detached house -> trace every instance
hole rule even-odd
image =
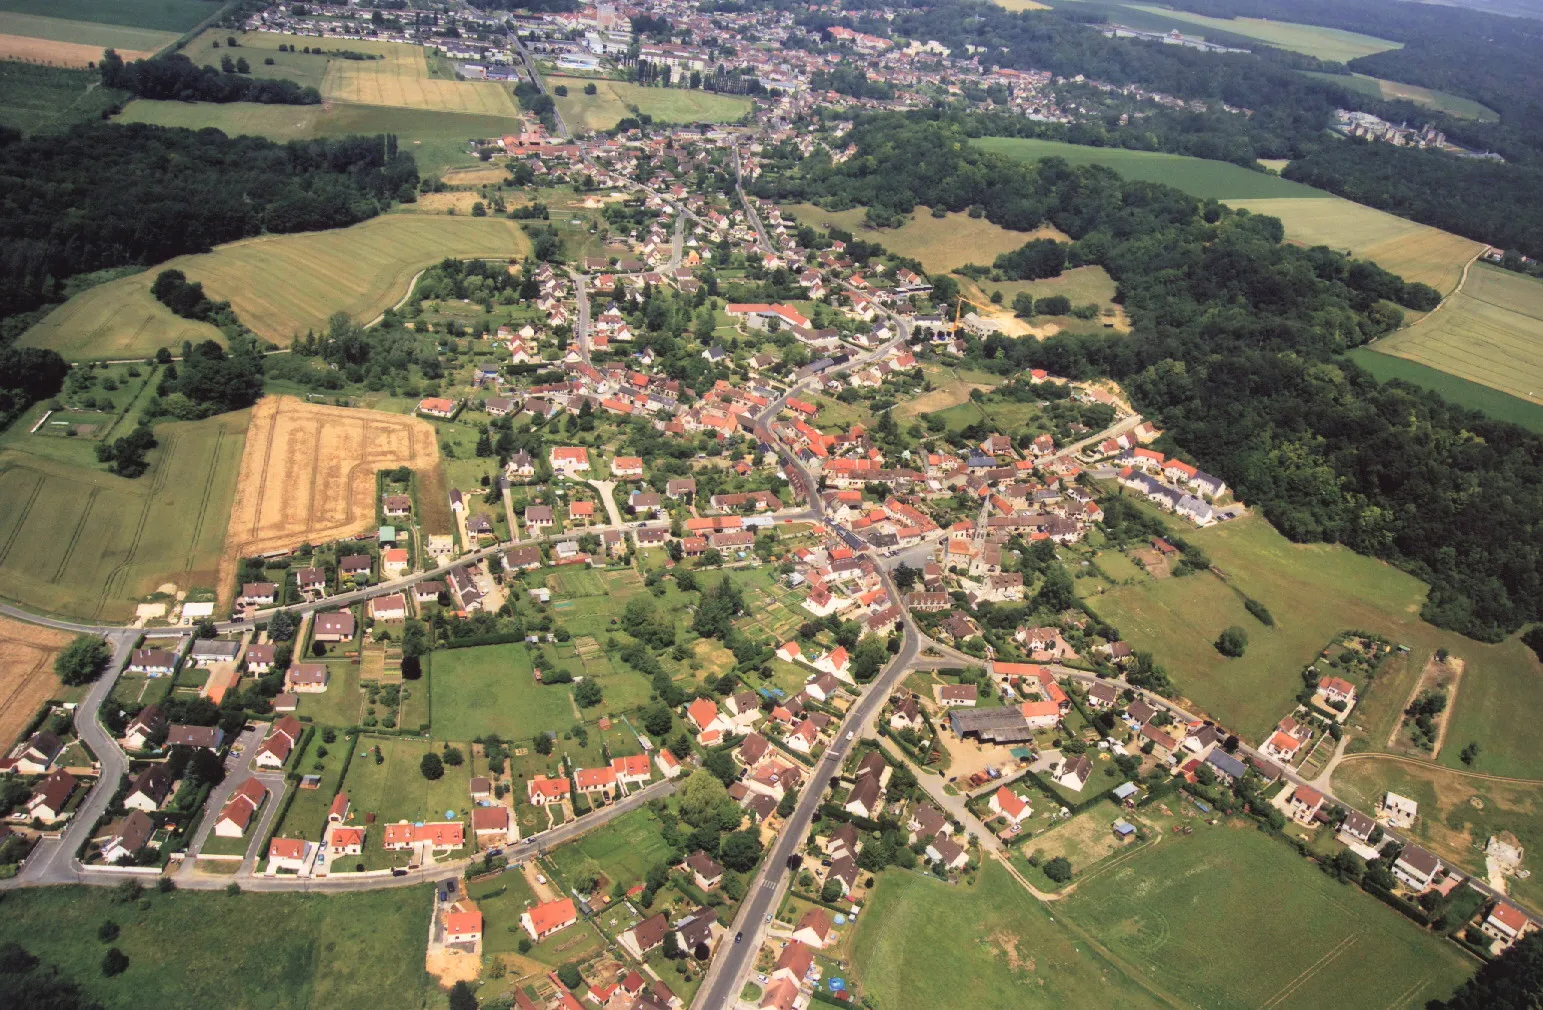
[[[1407,844],[1393,864],[1392,869],[1394,876],[1413,891],[1420,892],[1427,890],[1442,871],[1443,865],[1439,858],[1417,845]]]

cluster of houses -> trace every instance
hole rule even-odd
[[[1218,510],[1212,503],[1227,493],[1228,489],[1224,481],[1177,459],[1165,458],[1163,454],[1146,448],[1135,447],[1124,450],[1115,458],[1120,467],[1118,479],[1120,483],[1135,490],[1165,509],[1193,521],[1197,526],[1204,527],[1228,517],[1231,513]]]

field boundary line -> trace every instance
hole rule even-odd
[[[53,575],[48,581],[53,584],[57,584],[63,576],[73,552],[77,545],[101,489],[94,486],[87,495],[85,507],[69,539],[67,547],[62,554],[58,565]]]
[[[1364,931],[1358,931],[1347,936],[1316,961],[1305,969],[1261,1005],[1260,1010],[1265,1010],[1278,1005],[1293,994],[1298,989],[1313,978],[1326,967],[1345,953],[1357,942]]]
[[[216,428],[215,441],[210,451],[208,471],[205,478],[198,512],[190,532],[188,543],[188,551],[184,559],[184,568],[191,571],[195,547],[200,537],[207,513],[209,500],[218,468],[220,453],[225,435],[224,426]]]
[[[1480,781],[1529,786],[1543,786],[1543,779],[1532,779],[1502,776],[1465,770],[1451,767],[1430,759],[1383,752],[1360,752],[1344,755],[1341,761],[1340,768],[1353,761],[1372,760],[1389,761],[1408,764],[1426,768]]]
[[[3,564],[19,535],[22,529],[47,477],[43,472],[29,467],[12,465],[0,470],[0,474],[14,470],[24,471],[34,475],[36,482],[31,494],[22,508],[18,517],[14,528],[4,544],[0,549],[0,564]]]

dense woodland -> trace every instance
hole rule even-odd
[[[993,338],[978,349],[986,366],[1008,375],[1036,365],[1076,378],[1108,373],[1124,382],[1138,404],[1206,469],[1219,474],[1293,540],[1338,542],[1398,564],[1431,583],[1427,619],[1490,640],[1543,615],[1543,438],[1443,402],[1438,395],[1399,383],[1379,384],[1341,354],[1400,325],[1402,313],[1384,299],[1386,274],[1361,268],[1334,251],[1286,246],[1280,222],[1196,200],[1168,187],[1129,181],[1099,167],[1073,168],[1056,158],[1030,166],[963,145],[957,126],[918,114],[862,118],[851,135],[860,153],[842,164],[772,160],[754,188],[762,198],[879,205],[900,213],[921,205],[957,211],[979,208],[995,224],[1026,231],[1048,221],[1072,237],[1067,264],[1099,264],[1112,275],[1135,330],[1129,335],[1062,336],[1040,343]]]
[[[223,71],[210,66],[198,67],[185,55],[173,53],[126,63],[113,49],[107,49],[99,65],[103,86],[146,99],[210,102],[214,103],[247,102],[267,104],[319,104],[322,96],[314,87],[302,87],[293,81],[251,77],[244,73]]]
[[[376,215],[398,196],[412,191],[419,177],[411,154],[398,151],[392,135],[278,143],[254,137],[228,138],[217,132],[97,123],[77,126],[61,134],[23,138],[13,131],[0,130],[0,317],[25,312],[59,299],[65,278],[110,267],[153,264],[181,254],[207,251],[218,244],[266,232],[293,232],[346,226]]]

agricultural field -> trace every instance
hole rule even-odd
[[[1313,1007],[1368,1004],[1383,1007],[1421,1007],[1427,1000],[1444,998],[1473,971],[1474,964],[1450,944],[1427,933],[1371,897],[1318,871],[1287,846],[1246,825],[1198,828],[1193,836],[1172,836],[1080,886],[1055,911],[1089,931],[1153,983],[1187,1004],[1205,1006]]]
[[[1315,200],[1265,198],[1253,199],[1225,199],[1229,206],[1279,218],[1283,223],[1287,240],[1307,246],[1325,245],[1363,259],[1369,259],[1406,280],[1426,283],[1444,293],[1454,290],[1461,279],[1463,267],[1483,249],[1483,244],[1336,197]]]
[[[933,217],[928,207],[917,207],[905,225],[894,229],[872,229],[863,224],[865,211],[859,208],[840,212],[828,211],[811,204],[795,204],[782,206],[783,213],[817,229],[840,228],[866,241],[875,241],[894,254],[919,260],[927,272],[948,272],[969,263],[988,265],[1000,254],[1015,250],[1034,237],[1066,238],[1049,227],[1028,233],[1007,230],[982,218],[972,218],[962,213],[951,213],[942,218]]]
[[[357,104],[490,116],[520,117],[511,90],[500,82],[447,80],[431,77],[423,47],[401,44],[348,40],[348,47],[379,53],[385,58],[377,60],[334,59],[328,62],[320,89],[326,100]]]
[[[1521,866],[1533,872],[1526,879],[1506,878],[1505,889],[1512,897],[1537,909],[1543,906],[1543,880],[1535,854],[1543,851],[1543,781],[1509,780],[1445,768],[1388,755],[1358,754],[1345,759],[1332,775],[1335,795],[1363,810],[1374,810],[1386,792],[1393,791],[1417,801],[1420,813],[1409,833],[1437,855],[1476,872],[1485,866],[1483,848],[1490,836],[1506,831],[1516,836],[1527,854]]]
[[[538,732],[566,728],[579,720],[572,699],[571,685],[542,685],[534,682],[532,656],[523,644],[509,644],[436,651],[432,655],[430,682],[433,733],[446,738],[467,740],[492,734],[527,742]]]
[[[403,149],[412,152],[424,177],[438,174],[448,166],[481,164],[468,149],[467,138],[493,138],[518,129],[521,121],[503,116],[491,116],[328,102],[320,105],[285,106],[244,103],[219,104],[145,100],[133,100],[115,120],[194,129],[217,128],[229,135],[259,135],[278,142],[388,132],[398,134]],[[313,58],[300,54],[297,59]]]
[[[98,119],[110,108],[117,96],[99,87],[99,74],[89,71],[39,65],[13,59],[0,61],[0,124],[27,133],[60,128],[76,122]]]
[[[985,137],[973,142],[981,149],[1025,161],[1032,161],[1047,157],[1061,157],[1073,165],[1103,164],[1127,178],[1170,185],[1199,198],[1212,198],[1229,202],[1242,199],[1332,199],[1328,193],[1298,183],[1224,162],[1157,152],[1092,147],[1030,138]]]
[[[1304,71],[1307,75],[1359,93],[1386,100],[1406,100],[1437,111],[1460,117],[1486,122],[1496,122],[1500,118],[1495,111],[1476,101],[1425,87],[1382,79],[1358,73],[1345,75],[1320,72]]]
[[[1537,746],[1533,728],[1543,719],[1543,666],[1528,647],[1516,635],[1497,645],[1484,645],[1459,639],[1446,646],[1466,664],[1448,722],[1447,739],[1438,758],[1442,764],[1459,769],[1465,768],[1460,759],[1461,749],[1471,742],[1480,742],[1481,750],[1472,767],[1476,770],[1496,775],[1543,780],[1543,755]]]
[[[213,1006],[243,1008],[361,1005],[409,1007],[444,1005],[423,964],[432,888],[427,886],[379,891],[307,895],[178,891],[162,894],[150,889],[139,904],[119,904],[114,889],[103,887],[29,888],[7,896],[5,917],[0,917],[0,941],[15,942],[80,985],[88,998],[122,1010],[197,1010]],[[104,947],[96,935],[101,922],[114,919],[122,930],[114,944],[130,958],[124,973],[106,979],[98,969]],[[177,970],[167,971],[167,954],[175,950]]]
[[[175,346],[183,339],[206,339],[214,328],[175,317],[148,293],[155,277],[164,269],[179,268],[217,299],[230,301],[244,325],[281,346],[308,330],[323,330],[331,314],[341,311],[369,322],[404,295],[412,278],[424,268],[448,256],[518,258],[529,253],[530,242],[516,223],[502,219],[391,214],[367,220],[350,228],[247,239],[221,247],[210,253],[177,257],[147,271],[89,288],[52,312],[22,336],[22,345],[49,347],[72,359],[147,356],[162,346]]]
[[[1535,406],[1543,406],[1543,282],[1487,264],[1474,264],[1462,285],[1446,303],[1416,323],[1377,342],[1374,350],[1401,357],[1501,391]]]
[[[1343,62],[1385,51],[1402,48],[1400,43],[1348,31],[1304,24],[1243,17],[1231,18],[1212,17],[1155,5],[1127,4],[1129,8],[1190,25],[1212,29],[1331,62]]]
[[[227,513],[230,517],[217,586],[226,607],[234,591],[234,573],[240,558],[355,534],[373,527],[376,516],[376,471],[404,465],[425,473],[438,466],[438,451],[432,426],[426,421],[395,414],[318,405],[285,396],[265,396],[251,413],[252,425],[240,463],[240,481]]]
[[[74,464],[29,451],[29,442],[48,437],[27,435],[20,421],[0,442],[0,499],[15,505],[0,512],[0,582],[5,596],[40,610],[96,620],[124,621],[133,616],[134,601],[171,582],[182,588],[213,587],[235,489],[250,410],[197,421],[157,425],[160,446],[150,453],[151,469],[137,481],[118,477],[87,463]]]
[[[1405,358],[1383,353],[1371,346],[1351,349],[1346,356],[1381,381],[1397,379],[1435,392],[1454,404],[1483,412],[1492,418],[1517,424],[1543,435],[1543,403],[1534,403]]]
[[[63,685],[53,671],[54,658],[73,638],[71,634],[0,616],[0,748],[8,750],[45,701],[59,697]]]
[[[110,24],[103,24],[0,9],[0,58],[43,62],[59,66],[83,67],[101,58],[103,49],[114,48],[126,60],[147,57],[175,42],[180,33]]]
[[[1060,906],[1048,909],[1037,902],[995,861],[987,861],[974,884],[955,886],[926,875],[894,869],[884,871],[869,898],[850,943],[852,970],[863,992],[887,1010],[928,1010],[941,1006],[1001,1010],[1024,1007],[1094,1006],[1153,1007],[1164,1005],[1136,981],[1060,924]]]
[[[210,5],[202,0],[155,0],[151,2],[128,3],[123,0],[0,0],[0,12],[21,15],[45,16],[82,24],[82,30],[108,25],[153,30],[178,36],[190,30],[213,12]]]
[[[996,5],[1013,12],[1050,9],[1050,5],[1042,3],[1037,0],[992,0]]]
[[[640,113],[650,115],[655,121],[675,123],[733,123],[751,110],[752,103],[749,99],[684,88],[658,88],[611,80],[553,76],[546,77],[547,87],[567,86],[568,96],[552,96],[565,123],[576,133],[608,130],[623,118]],[[590,83],[596,84],[597,93],[592,96],[584,94],[584,86]]]

